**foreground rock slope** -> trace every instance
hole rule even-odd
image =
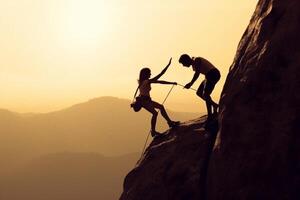
[[[213,146],[213,142],[216,134],[216,124],[212,124],[210,131],[204,131],[204,125],[205,117],[204,117],[184,123],[179,127],[170,131],[168,135],[153,140],[134,169],[126,176],[124,183],[124,191],[120,200],[161,200],[165,199],[180,200],[195,200],[200,198],[204,195],[205,187],[206,174],[209,156]]]

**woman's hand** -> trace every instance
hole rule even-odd
[[[171,57],[167,66],[169,66],[170,65],[172,61],[172,57]]]
[[[172,59],[172,57],[171,57],[168,64],[167,65],[161,72],[161,73],[156,76],[150,80],[153,82],[153,81],[157,81],[167,70],[171,63]]]

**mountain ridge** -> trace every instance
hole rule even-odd
[[[32,158],[41,155],[58,152],[95,152],[103,154],[107,156],[121,155],[134,152],[140,152],[142,148],[150,127],[150,121],[151,115],[143,110],[137,113],[133,112],[129,106],[130,102],[129,100],[112,97],[105,97],[101,98],[95,98],[83,103],[77,104],[68,108],[55,112],[40,114],[23,115],[5,110],[0,110],[0,143],[2,150],[0,153],[0,159],[6,162],[0,167],[0,171],[5,169],[10,170],[13,166]],[[187,113],[169,112],[171,117],[184,120],[193,118],[199,115],[195,113]],[[167,129],[167,124],[163,119],[158,119],[158,129],[163,130]]]
[[[98,103],[109,103],[108,99],[109,100],[114,102],[117,101],[122,101],[125,105],[125,103],[128,104],[128,108],[130,106],[131,100],[124,98],[117,97],[113,96],[102,96],[98,97],[95,97],[82,102],[76,103],[74,104],[61,109],[56,110],[47,112],[18,112],[14,111],[4,108],[0,108],[0,114],[3,113],[12,113],[19,116],[27,117],[31,117],[37,115],[53,114],[56,113],[70,110],[80,108],[81,106],[85,106],[87,104],[93,104],[91,105]],[[179,111],[167,109],[170,112],[186,113],[185,112]],[[187,113],[191,113],[198,114],[198,112],[186,112]]]

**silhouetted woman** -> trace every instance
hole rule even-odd
[[[139,82],[139,92],[140,92],[139,96],[142,107],[148,111],[152,114],[151,125],[151,133],[152,137],[156,136],[160,134],[156,130],[156,122],[158,113],[155,109],[159,109],[162,115],[168,123],[169,127],[173,127],[179,124],[179,122],[177,121],[172,121],[169,117],[163,105],[156,102],[152,100],[150,96],[151,84],[155,83],[164,84],[170,84],[177,85],[177,83],[175,82],[170,82],[166,81],[158,80],[166,71],[170,65],[172,60],[172,58],[171,58],[168,64],[162,71],[162,72],[153,78],[150,79],[151,75],[151,71],[149,68],[145,68],[141,69],[138,82]]]

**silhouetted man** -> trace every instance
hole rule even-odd
[[[188,55],[184,54],[180,57],[179,61],[184,67],[188,67],[192,66],[194,72],[195,72],[193,77],[190,83],[187,84],[183,87],[189,89],[194,83],[198,78],[200,74],[204,74],[205,75],[205,79],[200,85],[198,89],[196,94],[200,97],[205,100],[207,109],[208,117],[209,121],[212,117],[212,106],[214,114],[217,114],[218,104],[214,102],[210,96],[214,88],[216,83],[219,81],[220,77],[220,73],[218,69],[206,59],[200,57],[192,58]]]

